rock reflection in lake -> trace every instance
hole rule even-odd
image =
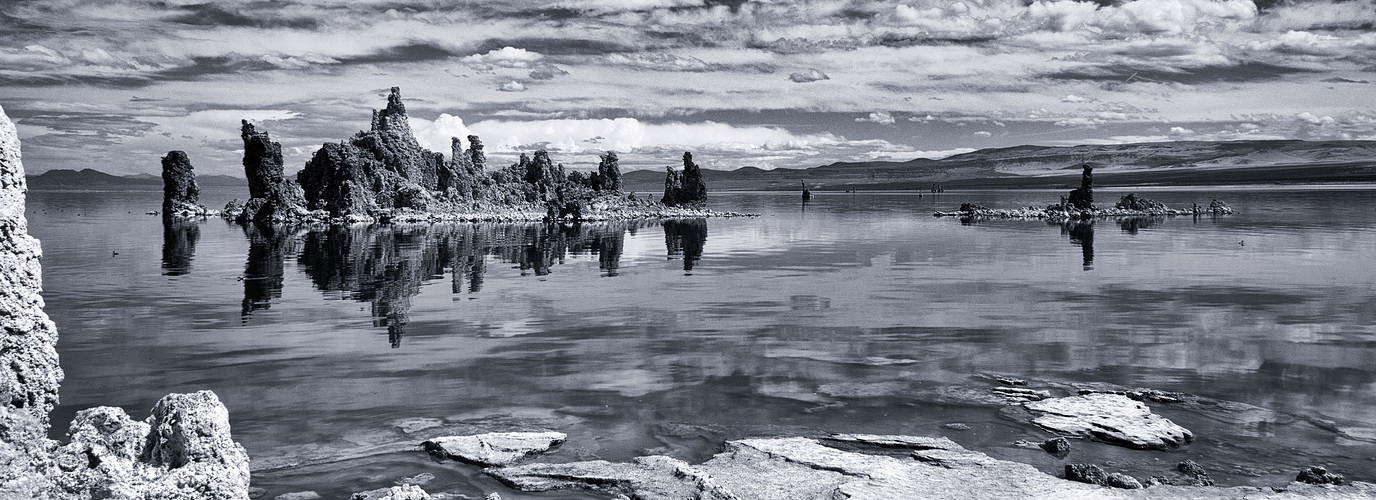
[[[706,219],[699,218],[695,219],[667,220],[663,222],[667,250],[670,258],[677,256],[682,256],[684,271],[690,272],[697,263],[702,255],[707,237],[707,224]]]
[[[1132,234],[1137,234],[1139,230],[1146,229],[1150,229],[1165,223],[1167,217],[1161,216],[1154,217],[1129,217],[1117,219],[1117,222],[1122,231]]]
[[[1093,269],[1094,254],[1094,220],[1081,220],[1079,221],[1067,221],[1059,223],[1062,230],[1062,234],[1069,236],[1071,242],[1080,246],[1082,250],[1083,262],[1083,266],[1084,270],[1088,271]]]
[[[399,347],[409,316],[412,298],[419,294],[424,283],[450,276],[452,293],[478,293],[482,289],[488,256],[513,265],[522,275],[547,276],[570,255],[597,255],[602,277],[617,277],[626,236],[656,222],[646,221],[587,222],[570,225],[534,223],[500,224],[403,224],[289,228],[248,225],[243,229],[250,242],[249,261],[245,270],[244,317],[267,306],[281,294],[284,255],[295,252],[298,264],[318,290],[370,304],[374,327],[386,327],[392,347]],[[682,255],[689,270],[701,255],[706,235],[706,221],[664,221],[669,256]]]
[[[200,236],[199,221],[182,218],[164,216],[162,220],[163,228],[162,263],[162,274],[166,276],[179,276],[189,273],[194,256],[195,246]]]
[[[245,321],[256,310],[268,309],[272,300],[280,297],[284,279],[284,256],[293,251],[296,243],[295,232],[285,228],[254,224],[243,226],[244,235],[249,239],[249,250],[243,278],[244,288],[244,298],[242,302],[242,317]]]

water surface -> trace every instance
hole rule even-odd
[[[736,437],[851,432],[944,435],[968,447],[1057,473],[1065,462],[1011,443],[1050,436],[966,395],[987,393],[990,374],[1014,375],[1063,396],[1083,382],[1187,392],[1207,399],[1209,406],[1152,405],[1155,411],[1194,431],[1198,441],[1175,451],[1137,451],[1077,440],[1068,461],[1102,463],[1144,479],[1188,458],[1203,464],[1222,485],[1282,485],[1304,466],[1325,465],[1354,479],[1376,481],[1376,233],[1369,228],[1376,190],[1374,189],[1153,191],[1143,194],[1176,207],[1222,198],[1242,213],[1224,217],[1100,220],[1090,224],[940,219],[929,214],[970,201],[997,208],[1046,205],[1060,196],[1050,191],[818,194],[804,207],[795,193],[713,193],[713,209],[761,213],[759,218],[581,224],[458,224],[283,228],[243,227],[218,220],[166,224],[144,212],[160,205],[159,192],[30,192],[30,232],[43,241],[46,309],[58,324],[65,381],[54,420],[58,435],[78,409],[117,404],[139,419],[165,393],[213,389],[230,409],[233,433],[253,457],[254,483],[272,495],[309,489],[334,498],[430,472],[427,491],[477,496],[496,490],[506,498],[587,498],[582,493],[519,494],[459,463],[440,462],[404,448],[439,433],[548,428],[570,434],[569,442],[541,461],[624,460],[651,452],[699,462]],[[205,193],[212,206],[242,193]],[[1126,193],[1098,190],[1100,202]]]

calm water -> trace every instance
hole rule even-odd
[[[1067,226],[1035,221],[991,221],[972,224],[929,216],[967,201],[1005,208],[1052,203],[1059,192],[949,192],[942,195],[821,193],[803,209],[795,194],[714,193],[713,208],[761,213],[761,218],[545,226],[540,224],[399,226],[266,230],[212,220],[168,226],[144,212],[160,204],[158,192],[30,192],[30,232],[43,241],[46,309],[58,324],[66,380],[54,422],[62,431],[77,409],[117,404],[139,419],[165,393],[213,389],[230,408],[234,435],[253,456],[254,485],[276,494],[310,489],[335,498],[429,472],[428,490],[476,497],[497,490],[506,498],[586,498],[578,493],[521,495],[479,474],[477,468],[401,450],[435,434],[549,428],[570,434],[569,443],[541,460],[627,459],[651,452],[700,462],[737,437],[853,432],[943,435],[972,448],[1055,472],[1065,463],[1040,451],[1012,447],[1015,439],[1043,440],[1049,435],[960,396],[993,387],[984,374],[1016,375],[1062,396],[1076,383],[1098,382],[1185,392],[1208,398],[1204,405],[1153,404],[1155,411],[1194,431],[1198,441],[1179,450],[1152,453],[1077,441],[1068,461],[1102,463],[1144,479],[1188,457],[1204,465],[1221,484],[1281,485],[1303,466],[1323,464],[1354,479],[1376,481],[1376,232],[1370,228],[1376,190],[1142,192],[1173,206],[1222,198],[1243,213],[1229,217],[1152,219]],[[211,193],[204,198],[213,207],[240,193]]]

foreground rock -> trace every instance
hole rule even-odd
[[[0,325],[4,331],[0,339],[0,497],[8,495],[21,498],[27,493],[43,488],[42,472],[51,466],[51,442],[47,441],[48,414],[58,402],[58,387],[63,378],[56,351],[57,334],[55,326],[42,309],[41,249],[38,240],[28,235],[25,211],[26,180],[15,126],[0,108]]]
[[[199,205],[199,188],[196,182],[193,168],[187,155],[184,151],[175,150],[170,152],[161,160],[162,168],[162,176],[164,183],[164,198],[162,209],[164,215],[170,217],[203,217],[211,213],[203,206]]]
[[[429,452],[436,455],[485,466],[499,466],[512,464],[526,457],[545,452],[564,442],[568,438],[565,434],[557,432],[503,432],[464,436],[452,436],[435,438],[424,442],[422,446]]]
[[[172,394],[159,401],[146,422],[135,422],[119,408],[101,407],[79,411],[69,431],[69,443],[63,446],[47,438],[49,413],[58,400],[58,386],[63,377],[56,352],[57,330],[42,310],[40,249],[38,241],[27,235],[24,207],[26,184],[15,127],[0,108],[0,325],[5,329],[0,341],[0,498],[71,498],[246,499],[249,480],[248,459],[242,447],[231,440],[227,412],[212,392]]]
[[[54,458],[58,468],[52,476],[61,496],[82,498],[131,497],[137,498],[234,499],[246,497],[249,485],[249,459],[244,449],[231,438],[227,410],[212,391],[202,391],[191,394],[170,394],[156,403],[149,418],[142,422],[133,421],[118,407],[99,407],[83,410],[76,415],[69,432],[70,443],[59,448]]]
[[[1033,424],[1056,433],[1097,439],[1109,443],[1140,449],[1171,449],[1193,441],[1193,434],[1188,430],[1154,413],[1143,403],[1119,394],[1094,393],[1083,395],[1048,399],[1024,403],[1023,407],[1036,415],[1032,420]]]
[[[995,459],[966,449],[946,439],[905,436],[838,435],[824,440],[798,437],[738,440],[726,443],[726,450],[698,466],[665,456],[640,457],[629,463],[594,461],[559,464],[534,464],[488,469],[484,472],[513,488],[531,492],[569,489],[590,490],[610,496],[662,499],[725,499],[934,498],[938,499],[1029,498],[1361,498],[1376,494],[1376,485],[1364,483],[1341,487],[1325,487],[1291,483],[1284,491],[1254,487],[1202,488],[1167,486],[1129,490],[1069,481],[1042,472],[1029,465]],[[905,450],[903,455],[894,455],[894,449]],[[847,447],[844,451],[823,443]]]

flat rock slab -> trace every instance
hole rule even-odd
[[[439,437],[423,442],[422,446],[430,453],[470,463],[487,466],[495,466],[510,465],[525,457],[545,452],[566,441],[566,434],[557,432],[500,432],[474,435]]]
[[[509,486],[523,491],[588,490],[607,495],[646,499],[760,500],[850,498],[882,499],[1123,498],[1185,499],[1191,498],[1369,498],[1376,494],[1376,485],[1361,483],[1339,487],[1289,483],[1282,492],[1268,488],[1240,487],[1228,488],[1161,486],[1146,489],[1126,490],[1065,480],[1042,472],[1029,465],[996,459],[964,448],[947,439],[900,436],[840,435],[821,440],[802,437],[751,439],[727,442],[726,451],[697,466],[666,456],[639,457],[630,463],[594,461],[559,464],[535,464],[485,469],[486,473]],[[826,446],[823,442],[840,442],[850,446],[912,449],[910,456],[895,456],[882,450],[875,454]]]
[[[1033,424],[1056,433],[1097,439],[1109,443],[1140,449],[1171,449],[1193,441],[1193,434],[1188,430],[1152,412],[1146,404],[1120,394],[1093,393],[1084,395],[1025,402],[1022,406],[1036,415],[1032,420]]]

